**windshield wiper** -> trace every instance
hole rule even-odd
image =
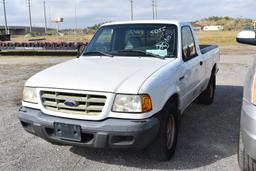
[[[148,52],[146,52],[142,50],[131,50],[127,49],[125,50],[121,50],[117,51],[120,53],[121,52],[125,52],[130,53],[128,52],[134,53],[138,53],[143,55],[144,56],[148,56],[161,59],[165,59],[166,58],[159,55]]]
[[[105,52],[99,51],[90,51],[92,52],[87,52],[83,53],[84,56],[93,55],[93,54],[96,55],[106,56],[113,57],[113,55]]]

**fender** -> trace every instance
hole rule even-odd
[[[174,85],[175,86],[172,86],[168,89],[167,90],[165,95],[163,99],[162,97],[161,108],[162,108],[164,107],[166,103],[170,100],[171,97],[176,96],[177,96],[178,100],[177,98],[177,105],[176,103],[177,110],[181,111],[180,100],[180,94],[179,96],[180,91],[179,87],[178,87]]]
[[[177,59],[173,61],[168,65],[164,66],[161,70],[159,70],[144,82],[140,89],[138,93],[141,94],[149,94],[152,100],[153,104],[153,113],[156,113],[162,110],[165,105],[170,98],[174,95],[179,95],[177,96],[180,97],[180,88],[178,87],[179,83],[179,78],[180,74],[176,74],[174,73],[178,73],[180,63],[179,59]],[[181,110],[181,106],[179,105],[177,110]],[[179,98],[179,102],[180,102],[180,98]],[[169,73],[171,74],[166,74]]]

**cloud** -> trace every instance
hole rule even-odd
[[[105,21],[130,20],[130,0],[54,0],[46,0],[48,25],[51,27],[56,27],[50,21],[50,19],[56,16],[60,16],[64,18],[64,23],[60,24],[61,28],[75,28],[75,20],[79,28],[81,28]],[[256,18],[255,10],[256,2],[255,0],[224,0],[220,1],[210,0],[198,0],[194,1],[182,0],[158,0],[158,15],[160,19],[174,19],[191,21],[196,20],[210,16],[223,16]],[[10,25],[28,25],[29,22],[28,17],[28,7],[27,0],[6,0],[7,16],[9,26]],[[134,0],[134,15],[135,19],[152,19],[152,13],[151,0]],[[31,0],[32,22],[34,26],[44,26],[43,7],[43,0]],[[4,17],[0,17],[0,25],[4,25]],[[3,11],[1,6],[0,14]],[[74,19],[77,15],[77,20]]]

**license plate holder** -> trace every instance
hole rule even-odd
[[[75,141],[80,142],[81,140],[81,127],[77,125],[68,124],[60,123],[54,123],[55,135],[58,138],[66,140]]]

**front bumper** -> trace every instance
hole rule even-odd
[[[256,106],[244,100],[243,103],[241,117],[241,125],[242,139],[245,146],[245,148],[248,154],[254,159],[256,159],[256,120]]]
[[[39,110],[25,107],[21,107],[18,113],[18,117],[24,129],[29,132],[44,139],[49,142],[56,144],[76,146],[80,146],[98,148],[126,148],[141,149],[146,147],[154,140],[158,133],[159,127],[159,121],[157,117],[153,117],[148,119],[138,120],[111,119],[107,119],[102,121],[93,121],[79,120],[63,118],[47,115],[43,113]],[[67,124],[78,125],[81,127],[81,134],[82,140],[78,142],[57,138],[55,134],[54,125],[55,122]]]

